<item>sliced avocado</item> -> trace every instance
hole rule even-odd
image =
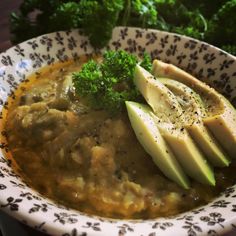
[[[203,123],[202,118],[206,117],[206,112],[204,107],[203,102],[198,94],[196,93],[190,88],[184,84],[175,80],[163,78],[158,78],[158,80],[162,82],[168,89],[170,89],[177,98],[178,102],[180,103],[186,117],[184,126],[198,145],[202,150],[205,155],[212,165],[218,167],[224,167],[229,165],[230,161],[226,154],[212,134],[209,131]]]
[[[175,154],[177,159],[183,168],[186,174],[194,179],[199,182],[204,184],[215,185],[215,180],[213,171],[200,150],[189,135],[187,131],[183,128],[169,127],[167,129],[165,124],[163,128],[160,124],[158,127],[162,135],[167,142],[170,146]]]
[[[214,185],[215,181],[213,172],[211,168],[208,164],[202,153],[193,141],[183,126],[184,122],[184,114],[182,109],[176,98],[172,92],[165,86],[161,82],[157,80],[147,71],[140,66],[138,64],[135,69],[134,78],[134,82],[137,87],[147,102],[153,109],[154,113],[156,117],[155,122],[163,137],[166,141],[169,144],[186,174],[187,174],[196,180],[202,183],[207,184]]]
[[[179,120],[183,121],[183,111],[181,107],[173,93],[165,86],[159,81],[154,78],[154,76],[140,66],[138,64],[135,69],[134,76],[134,83],[145,99],[148,104],[150,105],[154,112],[161,120],[166,122],[170,122],[174,120]]]
[[[178,81],[190,87],[201,96],[205,109],[207,113],[207,117],[203,118],[203,123],[207,126],[218,141],[226,151],[230,157],[235,158],[236,156],[236,112],[228,100],[212,88],[188,73],[173,65],[162,62],[158,60],[154,60],[152,72],[154,76],[159,77],[167,77]]]
[[[172,151],[162,137],[152,117],[153,115],[151,110],[148,106],[133,102],[128,102],[127,100],[126,105],[128,114],[131,124],[138,139],[146,151],[152,158],[155,163],[164,174],[167,177],[181,186],[186,189],[189,188],[189,182],[178,162],[176,160]]]

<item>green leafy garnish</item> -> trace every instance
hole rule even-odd
[[[18,13],[12,13],[10,18],[12,39],[12,43],[18,43],[30,38],[50,32],[75,28],[81,28],[88,37],[92,45],[97,48],[105,47],[111,37],[114,26],[130,26],[146,28],[151,28],[173,32],[185,35],[202,40],[219,47],[227,50],[231,53],[235,53],[236,39],[235,41],[236,33],[236,0],[175,0],[78,0],[50,0],[46,1],[40,0],[24,0],[21,5]]]
[[[97,109],[104,109],[110,112],[115,113],[122,111],[124,109],[126,100],[137,100],[140,95],[135,86],[133,82],[133,78],[134,70],[136,65],[139,61],[137,57],[122,50],[117,51],[106,51],[103,56],[103,60],[101,64],[93,60],[89,60],[86,64],[83,65],[81,71],[73,73],[73,82],[75,87],[76,93],[86,98],[90,106]],[[150,71],[151,67],[151,57],[144,53],[144,59],[139,63],[145,68]]]
[[[10,18],[12,38],[12,42],[17,43],[42,34],[62,30],[66,30],[74,28],[82,28],[85,34],[89,37],[91,44],[95,47],[100,48],[105,46],[110,38],[114,27],[116,26],[120,11],[123,10],[124,4],[124,0],[105,0],[101,1],[95,0],[79,0],[81,1],[53,0],[46,1],[38,0],[24,0],[20,7],[20,11],[18,14],[12,13]],[[30,17],[31,13],[37,11],[37,14],[35,18]]]
[[[213,16],[209,22],[209,25],[208,30],[206,34],[206,39],[211,42],[215,45],[220,45],[223,49],[230,50],[231,53],[235,53],[236,43],[236,30],[235,32],[236,26],[236,0],[230,0],[225,3]],[[228,42],[232,42],[232,44],[230,43]]]

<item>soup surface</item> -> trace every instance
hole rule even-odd
[[[150,157],[143,149],[137,140],[130,124],[126,113],[112,115],[103,110],[91,110],[83,99],[76,95],[73,88],[71,73],[80,69],[81,65],[86,59],[84,58],[77,62],[72,62],[65,64],[59,64],[45,68],[35,76],[30,77],[27,83],[23,83],[16,93],[16,98],[12,103],[8,112],[6,123],[7,136],[11,153],[23,172],[25,180],[39,192],[60,203],[86,213],[115,218],[141,218],[145,219],[163,216],[168,216],[183,212],[208,202],[228,186],[233,184],[236,178],[234,171],[236,164],[232,163],[229,168],[215,169],[217,185],[213,187],[205,186],[193,181],[189,190],[183,189],[163,176]]]

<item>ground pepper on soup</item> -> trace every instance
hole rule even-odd
[[[30,185],[42,194],[62,204],[86,213],[107,217],[118,218],[145,219],[172,215],[192,209],[208,202],[226,188],[234,183],[236,178],[234,173],[235,166],[234,162],[228,168],[215,169],[216,183],[215,187],[206,186],[193,181],[189,190],[185,190],[169,180],[162,174],[153,162],[151,158],[144,150],[137,140],[125,112],[113,115],[101,109],[97,110],[92,110],[83,99],[74,92],[71,73],[79,70],[86,59],[82,57],[80,61],[63,64],[58,64],[45,68],[36,76],[29,77],[29,83],[23,83],[16,93],[16,99],[12,101],[7,115],[6,126],[8,142],[11,154],[23,172],[23,176]]]

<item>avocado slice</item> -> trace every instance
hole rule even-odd
[[[202,183],[211,185],[215,185],[215,181],[213,171],[207,162],[202,153],[193,141],[190,136],[186,130],[183,126],[184,122],[184,114],[182,109],[176,98],[172,92],[165,86],[161,82],[157,80],[147,71],[143,68],[141,66],[137,65],[135,69],[134,76],[134,82],[137,87],[147,102],[152,108],[156,118],[155,122],[162,136],[170,146],[176,157],[186,174],[193,178],[197,181]]]
[[[226,98],[225,98],[215,90],[193,76],[177,67],[171,64],[165,63],[158,60],[154,60],[152,72],[154,76],[159,77],[167,77],[178,81],[188,86],[201,96],[207,115],[203,120],[203,123],[209,128],[212,133],[228,154],[231,158],[236,158],[236,112],[234,108]]]
[[[186,117],[184,126],[198,145],[202,150],[205,155],[212,165],[218,167],[223,167],[228,166],[230,162],[228,157],[215,138],[209,131],[203,123],[202,118],[206,117],[206,112],[201,97],[190,88],[182,83],[178,82],[178,81],[166,78],[158,78],[158,80],[162,82],[165,86],[173,92],[181,106],[184,111],[185,117]]]
[[[146,151],[152,158],[155,163],[163,173],[167,177],[181,186],[186,189],[190,187],[189,181],[176,159],[172,151],[167,144],[161,135],[158,128],[155,123],[153,119],[153,114],[149,106],[133,102],[126,101],[126,105],[130,121],[136,135],[136,136]]]

